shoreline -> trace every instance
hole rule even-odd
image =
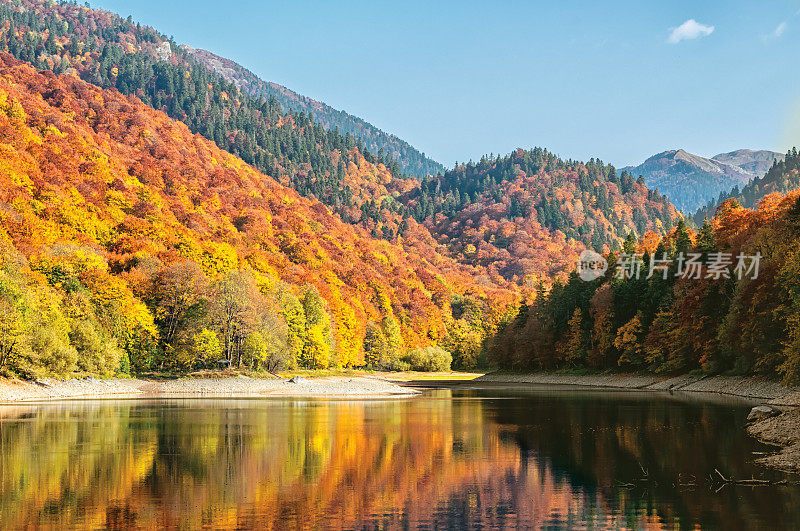
[[[26,402],[82,399],[139,398],[266,398],[270,397],[291,398],[373,399],[378,398],[406,398],[420,395],[420,391],[380,378],[369,376],[334,376],[303,379],[296,383],[280,378],[252,378],[243,376],[210,378],[187,378],[172,380],[164,380],[137,378],[124,379],[118,378],[103,379],[91,378],[63,380],[41,379],[34,382],[0,379],[0,404],[14,404]]]
[[[554,385],[613,390],[664,391],[686,393],[699,393],[732,396],[750,399],[775,408],[780,411],[779,415],[754,421],[748,424],[746,428],[748,435],[763,443],[778,448],[774,454],[758,458],[755,462],[767,467],[793,473],[800,473],[800,403],[800,387],[784,387],[777,382],[765,378],[752,376],[717,376],[699,377],[691,376],[663,377],[647,375],[625,374],[593,375],[564,375],[548,373],[516,374],[492,373],[475,379],[474,383],[534,385]]]
[[[779,448],[775,453],[755,460],[761,465],[800,474],[800,387],[787,388],[774,381],[758,377],[713,376],[706,377],[684,376],[670,377],[632,374],[603,374],[575,375],[544,373],[517,374],[513,373],[490,373],[471,379],[448,379],[449,373],[440,375],[430,374],[423,378],[393,378],[389,375],[311,376],[295,383],[282,378],[252,378],[245,376],[224,376],[208,378],[185,378],[170,380],[143,378],[75,378],[67,380],[41,379],[34,382],[0,379],[0,405],[68,400],[182,398],[217,398],[230,399],[253,398],[308,398],[356,400],[410,398],[421,395],[424,390],[434,388],[459,388],[497,384],[505,387],[554,386],[614,391],[671,392],[698,394],[711,394],[744,398],[779,409],[781,414],[747,424],[747,433],[758,441]]]
[[[551,385],[622,390],[663,391],[702,393],[710,393],[733,396],[756,400],[764,400],[768,405],[789,407],[800,406],[800,388],[788,388],[772,380],[754,376],[712,376],[700,377],[687,375],[675,376],[666,376],[631,374],[598,374],[576,375],[548,373],[490,373],[470,381],[476,383],[536,385]]]

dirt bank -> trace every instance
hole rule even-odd
[[[257,379],[239,376],[224,378],[189,378],[173,380],[123,379],[97,379],[91,378],[65,380],[43,379],[35,383],[0,379],[0,402],[14,402],[78,398],[149,397],[157,396],[178,397],[308,397],[365,398],[410,397],[420,392],[382,379],[368,376],[311,378],[294,383],[279,378]]]

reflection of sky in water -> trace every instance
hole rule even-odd
[[[730,488],[714,494],[704,474],[718,467],[737,477],[767,474],[750,463],[759,445],[746,437],[741,423],[747,408],[740,403],[709,403],[686,400],[677,395],[575,392],[524,393],[495,390],[458,392],[451,400],[450,391],[436,391],[418,399],[389,401],[229,400],[86,401],[0,406],[0,526],[169,527],[260,527],[281,525],[317,527],[404,526],[455,527],[652,527],[731,526],[746,522],[752,526],[773,527],[800,522],[800,509],[788,513],[785,507],[798,507],[797,487],[758,489]],[[697,478],[693,490],[674,486],[679,476]],[[619,484],[637,482],[632,490]],[[646,470],[651,481],[640,482]]]

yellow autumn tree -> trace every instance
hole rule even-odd
[[[564,362],[571,365],[578,365],[586,356],[586,335],[583,328],[583,314],[581,308],[576,308],[568,322],[568,329],[561,347],[561,355]]]
[[[306,324],[306,333],[305,342],[301,358],[301,364],[307,368],[318,369],[323,369],[329,366],[333,349],[333,340],[330,317],[326,310],[324,301],[315,287],[307,286],[303,291],[300,301],[304,309]]]
[[[618,365],[623,366],[639,367],[644,363],[643,354],[643,349],[640,338],[642,332],[641,317],[638,313],[637,315],[620,328],[614,341],[614,345],[620,352],[620,356],[618,360]]]

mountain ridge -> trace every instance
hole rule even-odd
[[[300,94],[280,84],[262,79],[245,67],[228,58],[223,57],[201,48],[196,48],[183,44],[181,48],[207,67],[215,71],[251,96],[267,98],[273,95],[284,108],[308,112],[327,129],[337,128],[342,134],[349,133],[365,142],[365,147],[375,155],[384,154],[398,161],[404,173],[417,177],[445,172],[445,166],[431,159],[405,141],[393,134],[385,132],[361,118],[341,110],[336,109],[325,103]]]
[[[642,237],[649,232],[663,234],[679,222],[680,214],[667,198],[626,172],[618,174],[613,166],[593,158],[586,162],[564,160],[542,148],[518,149],[506,156],[482,157],[480,161],[461,164],[441,176],[426,179],[401,198],[415,219],[426,226],[434,237],[462,263],[486,268],[489,272],[520,284],[529,285],[560,276],[571,269],[582,248],[590,247],[603,252],[619,249],[623,241],[632,234]]]
[[[70,3],[53,3],[40,0],[1,0],[0,5],[0,26],[8,28],[0,33],[0,49],[42,70],[71,74],[98,87],[115,89],[126,95],[134,95],[149,106],[185,123],[192,130],[304,196],[319,200],[346,222],[364,227],[375,235],[390,239],[396,237],[402,217],[402,205],[391,201],[393,194],[402,192],[416,183],[416,179],[403,176],[396,160],[388,156],[374,156],[354,135],[326,129],[303,111],[284,110],[275,98],[252,97],[214,71],[207,68],[158,31],[111,12]]]
[[[772,167],[774,160],[782,161],[786,154],[767,150],[759,150],[742,149],[716,155],[712,159],[729,165],[736,166],[743,170],[752,174],[756,177],[762,176]]]

